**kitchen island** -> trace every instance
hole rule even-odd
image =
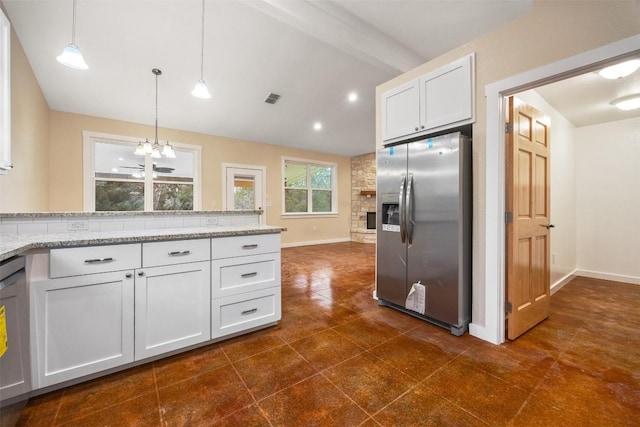
[[[72,213],[0,214],[0,262],[24,255],[26,262],[26,300],[15,308],[28,311],[29,326],[22,325],[22,338],[30,343],[29,355],[13,358],[21,361],[30,390],[37,394],[276,324],[281,317],[280,268],[280,234],[284,228],[260,225],[260,211],[236,212]],[[10,390],[2,390],[2,400],[12,396]]]

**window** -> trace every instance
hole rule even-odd
[[[283,173],[284,181],[283,190],[284,194],[283,215],[316,214],[337,214],[336,164],[294,159],[283,158]]]
[[[134,154],[137,139],[85,132],[85,180],[84,209],[90,211],[139,211],[190,210],[199,209],[200,204],[199,169],[201,147],[191,146],[180,144],[172,144],[176,154],[176,158],[153,158],[149,155],[139,156]]]

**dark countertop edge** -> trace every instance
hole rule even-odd
[[[27,251],[36,249],[76,247],[80,246],[103,245],[129,243],[140,243],[157,241],[176,240],[185,240],[203,238],[226,237],[248,235],[273,234],[277,234],[288,230],[284,227],[275,227],[271,229],[235,230],[196,232],[158,235],[139,236],[115,237],[109,237],[63,241],[47,242],[31,242],[12,250],[0,253],[0,262],[18,255],[24,255]]]
[[[133,211],[103,211],[93,212],[71,211],[49,212],[36,212],[14,213],[0,213],[0,219],[5,218],[36,218],[59,217],[101,217],[124,216],[129,216],[133,217],[140,216],[188,216],[225,215],[233,216],[244,215],[263,215],[263,210],[244,210],[240,211],[157,211],[147,212]]]

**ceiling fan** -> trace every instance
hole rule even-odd
[[[170,174],[171,172],[172,174],[175,169],[176,168],[165,167],[161,167],[157,166],[155,162],[153,164],[153,172]],[[120,166],[120,168],[125,169],[134,169],[142,171],[145,169],[143,164],[138,164],[138,166]]]

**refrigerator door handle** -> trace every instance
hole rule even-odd
[[[403,174],[401,180],[400,190],[399,195],[399,218],[400,234],[401,242],[405,243],[406,230],[405,229],[405,200],[406,176],[407,175]]]
[[[409,174],[407,181],[406,202],[406,233],[409,244],[412,244],[413,230],[414,221],[413,220],[413,174]]]

